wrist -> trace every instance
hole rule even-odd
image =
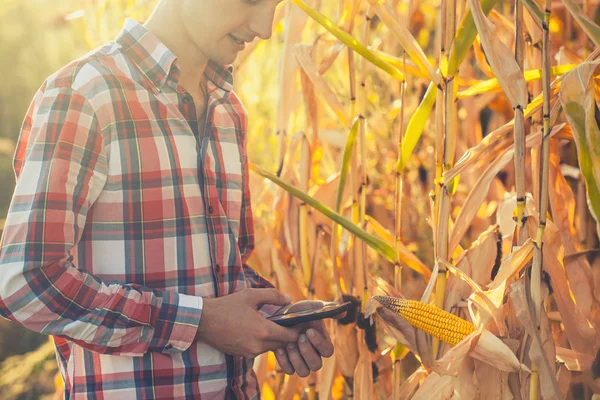
[[[201,341],[206,338],[207,333],[210,331],[213,309],[215,299],[211,298],[203,298],[203,309],[201,318],[197,328],[196,337],[197,340]]]

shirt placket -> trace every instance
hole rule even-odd
[[[222,236],[222,232],[219,232],[216,227],[219,217],[217,214],[217,205],[218,199],[216,191],[216,182],[211,182],[210,176],[215,174],[205,174],[205,170],[210,169],[210,163],[204,158],[204,154],[208,153],[211,149],[209,142],[212,140],[211,135],[212,118],[207,118],[203,130],[203,138],[198,140],[206,141],[206,149],[200,152],[199,157],[199,173],[203,187],[202,193],[205,206],[205,214],[211,262],[214,280],[215,296],[218,297],[227,293],[223,293],[226,287],[223,276],[224,272],[220,264],[221,258],[218,250],[223,248],[219,244],[219,240]],[[215,102],[214,98],[209,98],[207,106],[207,116],[211,116],[214,112]]]
[[[196,139],[198,145],[197,148],[198,160],[197,165],[199,181],[202,189],[202,194],[205,207],[205,215],[210,257],[214,281],[215,295],[217,297],[221,296],[223,292],[222,288],[227,287],[223,283],[224,279],[222,275],[222,270],[218,253],[219,248],[217,235],[222,235],[217,230],[215,224],[215,214],[217,209],[216,204],[218,200],[216,193],[216,183],[209,180],[204,170],[211,167],[203,155],[210,150],[210,144],[211,120],[207,118],[201,132],[198,124],[189,122],[196,119],[196,112],[195,103],[191,95],[177,84],[179,90],[176,90],[181,98],[181,102],[184,106],[180,110],[186,119]],[[207,104],[207,116],[212,115],[212,109],[216,100],[210,97]],[[178,75],[179,69],[175,67]],[[206,144],[202,143],[206,140]]]

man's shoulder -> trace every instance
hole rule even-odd
[[[120,45],[111,41],[92,50],[86,54],[75,59],[65,65],[48,77],[44,83],[44,91],[53,90],[68,90],[76,92],[90,100],[105,91],[110,89],[110,82],[120,78],[123,73],[119,67],[119,59],[122,55]]]

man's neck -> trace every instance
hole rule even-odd
[[[194,45],[189,39],[177,17],[175,10],[172,6],[173,2],[164,1],[157,6],[152,14],[143,25],[160,40],[174,53],[177,58],[181,72],[180,79],[180,83],[185,89],[191,93],[198,93],[200,90],[200,85],[208,61]]]

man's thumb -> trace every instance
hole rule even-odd
[[[287,295],[283,293],[276,289],[249,289],[250,299],[251,303],[255,306],[266,304],[270,304],[283,306],[288,304],[291,302],[291,298]]]

